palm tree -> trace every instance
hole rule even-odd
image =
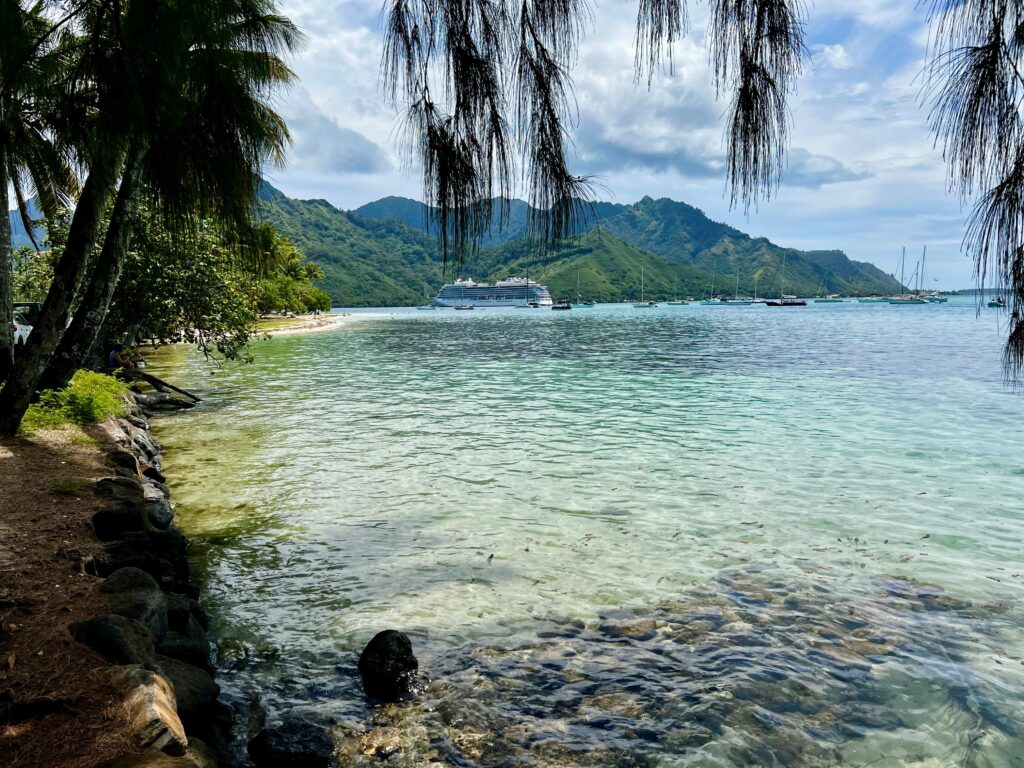
[[[47,35],[51,22],[44,18],[39,3],[25,10],[17,0],[0,0],[0,109],[0,196],[6,204],[8,188],[13,186],[18,212],[27,231],[34,242],[34,228],[28,214],[28,200],[33,194],[45,215],[54,215],[60,207],[66,206],[78,183],[72,168],[72,156],[67,147],[54,137],[54,99],[56,88],[65,74],[67,49],[60,35]],[[4,207],[5,220],[0,225],[0,385],[4,382],[13,366],[13,340],[10,321],[12,314],[13,288],[11,234]]]
[[[210,214],[240,238],[243,253],[263,253],[266,231],[249,226],[261,164],[268,158],[281,159],[289,137],[283,123],[262,97],[290,81],[293,75],[274,49],[292,50],[300,40],[297,30],[286,20],[271,15],[255,13],[244,17],[214,17],[199,25],[203,44],[190,43],[177,68],[160,74],[167,79],[165,86],[178,97],[173,105],[161,107],[167,118],[146,136],[135,139],[147,148],[138,155],[138,163],[125,168],[105,239],[81,304],[37,386],[44,389],[62,388],[91,353],[117,287],[128,245],[134,201],[141,187],[160,212],[178,227],[191,228]],[[254,47],[250,41],[263,39],[262,45]],[[250,4],[249,11],[263,10]]]
[[[268,155],[280,162],[287,133],[283,123],[265,101],[271,92],[292,77],[276,51],[293,49],[301,39],[298,31],[265,0],[188,0],[171,4],[156,0],[134,0],[115,5],[96,0],[82,16],[83,56],[77,70],[76,94],[86,94],[95,104],[96,119],[89,127],[89,170],[39,326],[33,332],[22,364],[0,392],[0,435],[14,434],[67,328],[90,266],[89,254],[97,240],[105,208],[120,180],[114,214],[80,313],[81,317],[49,379],[60,380],[88,351],[114,293],[127,242],[126,230],[134,196],[142,183],[166,221],[180,227],[192,226],[203,216],[216,215],[242,232],[251,214],[260,166]]]

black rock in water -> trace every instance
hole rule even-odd
[[[415,684],[418,670],[418,662],[413,653],[411,641],[405,634],[395,630],[386,630],[377,634],[367,645],[362,652],[358,665],[365,693],[372,699],[383,701],[398,701],[411,693]]]

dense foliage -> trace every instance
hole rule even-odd
[[[30,406],[21,425],[22,432],[28,434],[40,429],[55,428],[67,423],[82,425],[92,424],[114,416],[123,415],[126,411],[128,387],[125,383],[109,375],[84,370],[76,373],[67,386],[60,390],[45,390],[39,393],[38,401]]]

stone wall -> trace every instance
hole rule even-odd
[[[112,675],[124,694],[124,714],[136,739],[136,751],[104,764],[101,768],[212,768],[230,729],[230,712],[218,700],[219,689],[213,677],[213,658],[207,634],[208,616],[198,601],[198,591],[191,580],[187,552],[190,542],[173,524],[174,512],[160,464],[161,450],[149,433],[148,412],[134,399],[127,417],[110,421],[104,426],[110,439],[107,458],[113,474],[98,481],[96,492],[104,502],[91,520],[97,537],[104,543],[104,554],[94,563],[97,574],[105,578],[100,590],[106,601],[105,612],[71,626],[72,636],[116,665]]]

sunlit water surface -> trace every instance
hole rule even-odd
[[[213,614],[226,698],[236,704],[259,696],[274,720],[289,714],[335,722],[341,764],[731,766],[1018,766],[1024,764],[1024,431],[1024,401],[1003,387],[998,314],[955,299],[948,306],[812,305],[805,309],[611,306],[567,312],[528,310],[364,312],[341,330],[260,342],[254,364],[215,370],[179,350],[163,354],[155,369],[204,395],[202,408],[157,422],[181,525],[194,539],[193,558]],[[409,632],[430,683],[415,702],[373,710],[362,698],[354,665],[363,643],[384,627]]]

